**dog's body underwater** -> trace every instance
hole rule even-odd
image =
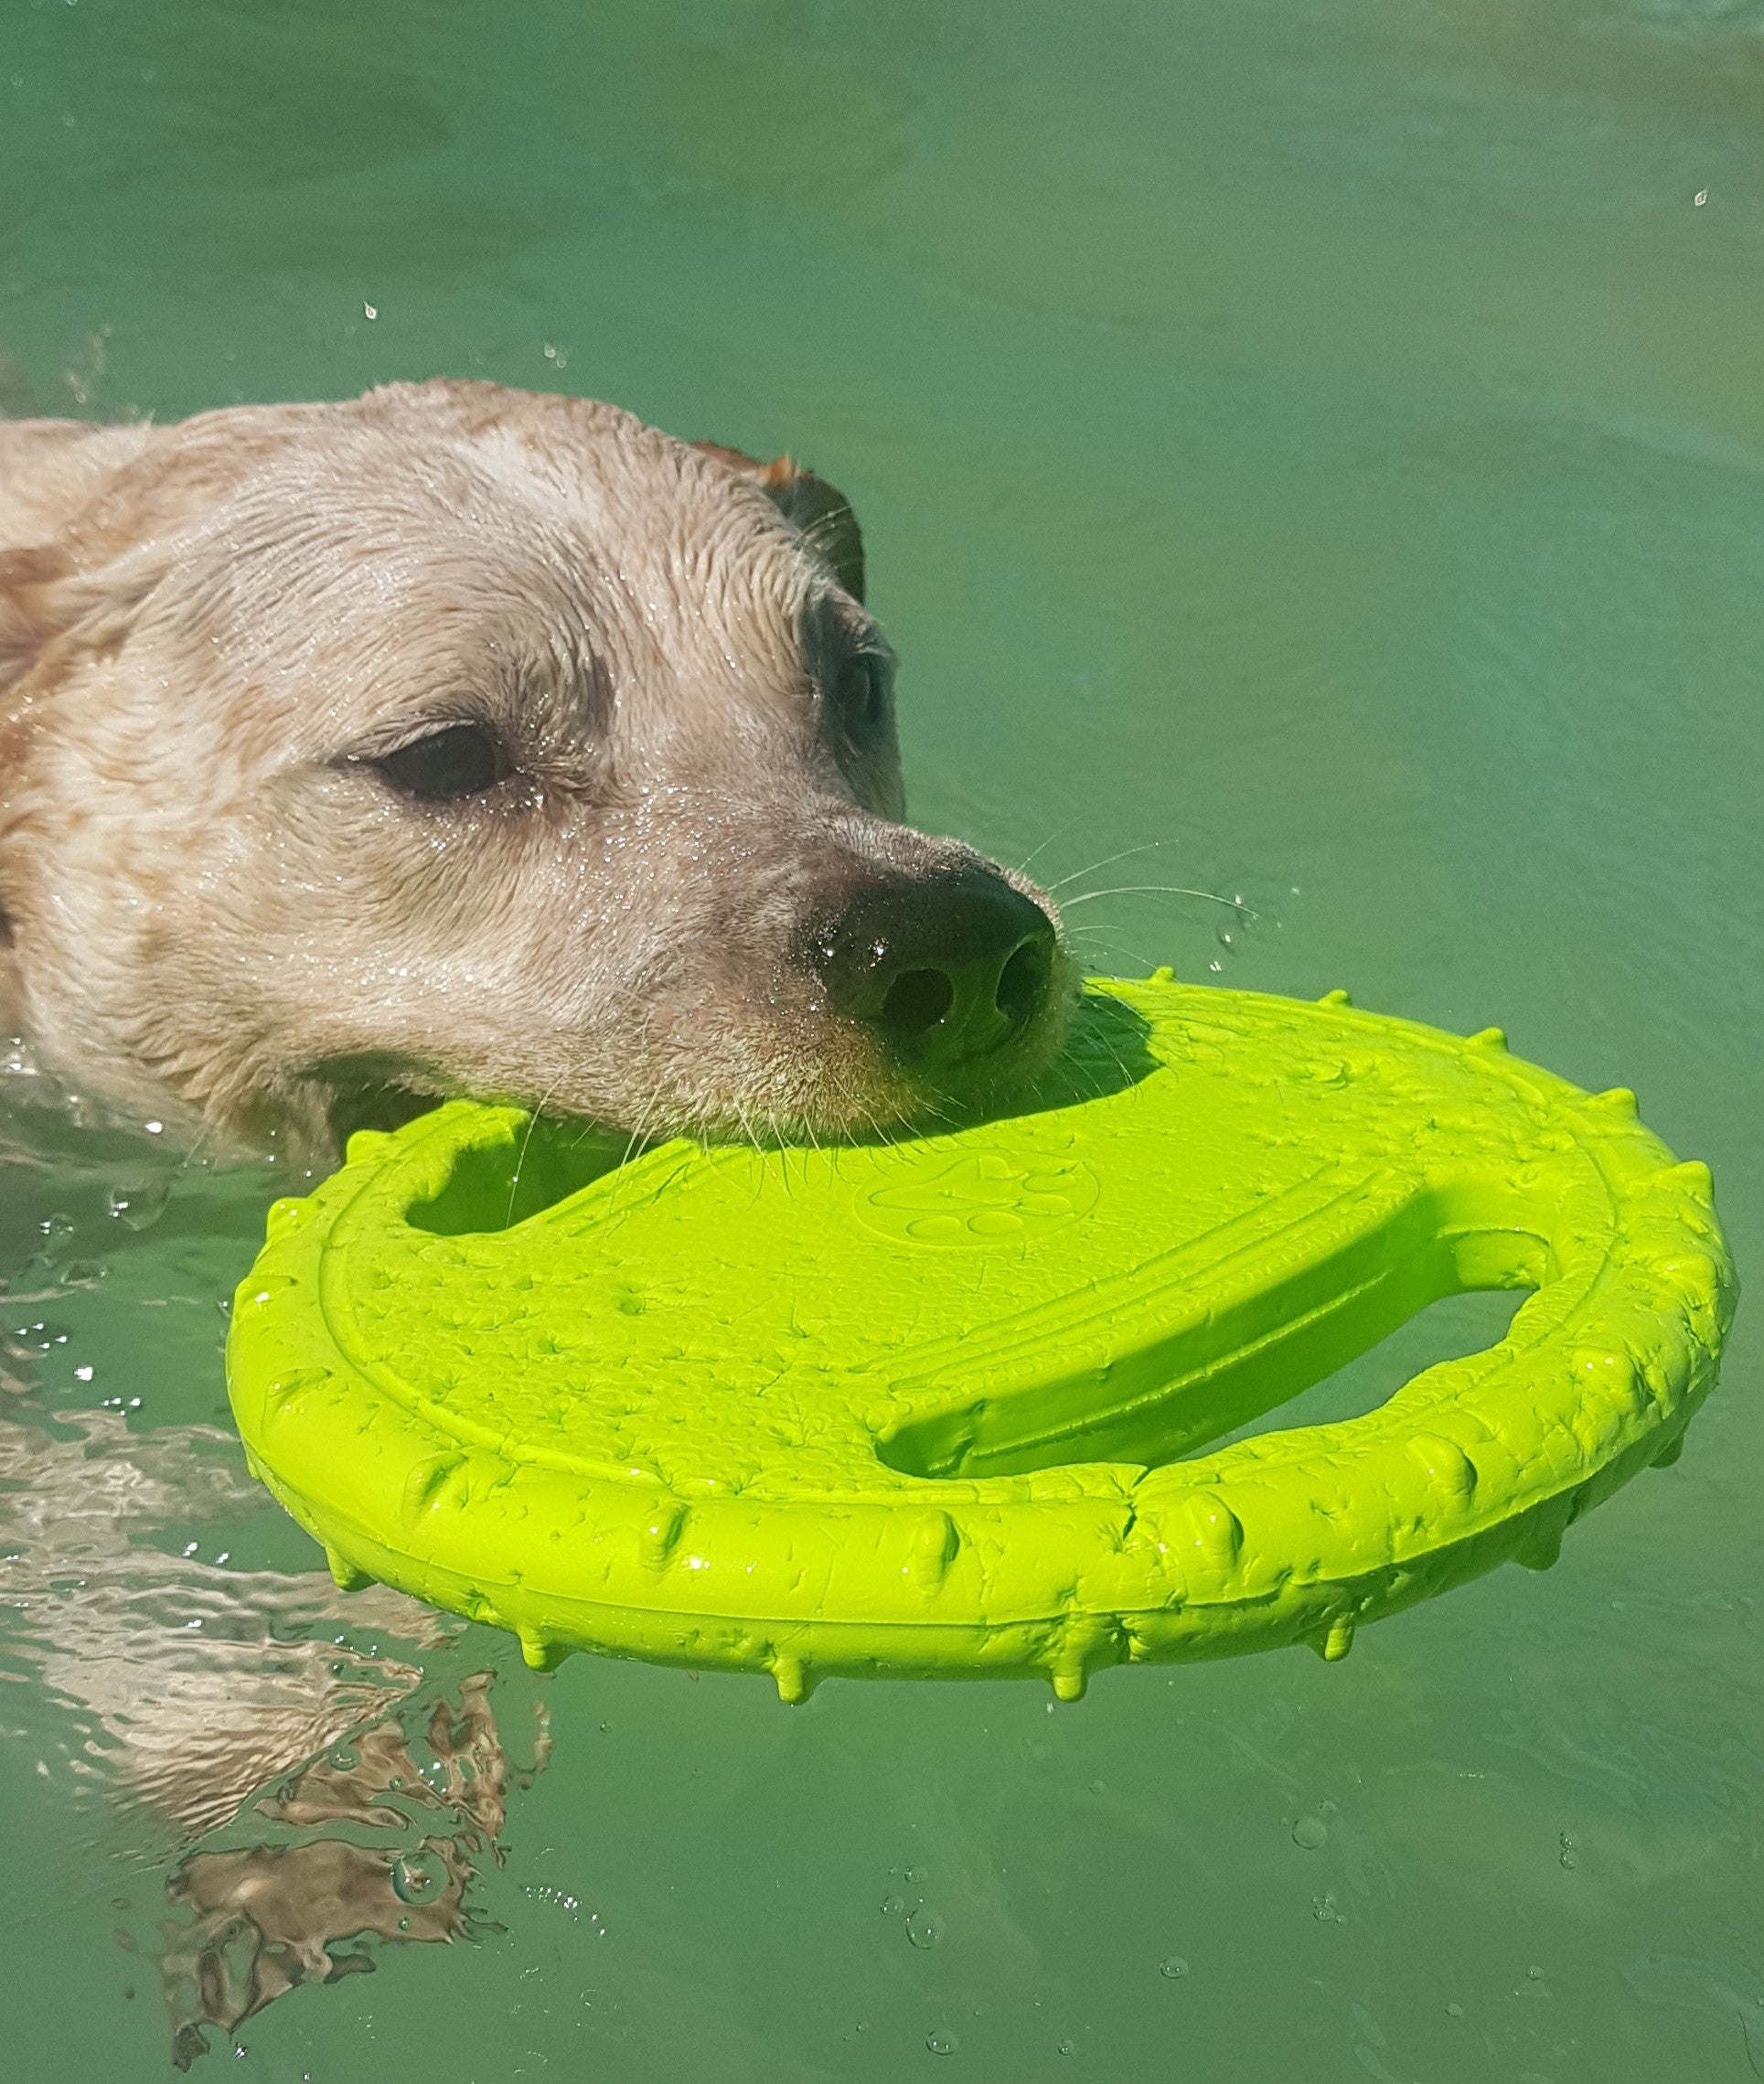
[[[231,408],[170,427],[0,422],[0,1026],[21,1029],[82,1089],[195,1131],[246,1141],[280,1126],[323,1148],[340,1096],[373,1090],[509,1096],[644,1133],[852,1134],[1008,1095],[1055,1047],[1072,995],[1052,903],[1023,878],[903,825],[890,651],[863,604],[862,544],[844,498],[811,474],[664,435],[610,406],[485,384],[391,386],[348,403]]]

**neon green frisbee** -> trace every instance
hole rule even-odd
[[[579,1647],[692,1666],[765,1669],[791,1701],[824,1674],[1043,1674],[1069,1699],[1098,1667],[1307,1642],[1337,1659],[1358,1626],[1498,1565],[1553,1561],[1566,1524],[1651,1462],[1668,1462],[1715,1375],[1736,1292],[1705,1166],[1674,1162],[1620,1090],[1594,1097],[1509,1055],[1497,1030],[1465,1040],[1349,1008],[1178,985],[1165,972],[1145,983],[1092,982],[1068,1051],[1023,1114],[887,1145],[780,1150],[667,1142],[621,1164],[622,1149],[509,1107],[453,1103],[395,1133],[352,1138],[347,1165],[309,1197],[275,1204],[265,1249],[238,1293],[228,1354],[231,1401],[254,1469],[326,1549],[339,1583],[378,1580],[517,1633],[535,1666]],[[1370,1416],[1206,1447],[1359,1354],[1438,1297],[1493,1288],[1533,1289],[1497,1346],[1427,1370]]]

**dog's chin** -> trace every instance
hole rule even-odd
[[[931,1075],[897,1062],[854,1030],[821,1039],[818,1047],[754,1046],[700,1083],[670,1091],[665,1083],[619,1105],[579,1088],[566,1069],[539,1092],[493,1075],[455,1082],[434,1068],[374,1051],[330,1059],[305,1071],[280,1112],[278,1141],[313,1161],[341,1154],[358,1130],[391,1132],[457,1095],[525,1106],[630,1139],[633,1150],[679,1136],[708,1143],[864,1143],[948,1130],[1014,1111],[1027,1104],[1064,1042],[1077,1001],[1075,988],[1054,997],[1027,1030],[955,1071]]]
[[[646,1142],[678,1134],[710,1143],[812,1144],[894,1141],[906,1135],[939,1133],[1015,1112],[1030,1105],[1069,1034],[1079,998],[1074,972],[1070,989],[1053,999],[1025,1031],[955,1069],[932,1074],[896,1060],[867,1035],[850,1029],[821,1038],[814,1048],[769,1053],[754,1072],[653,1104],[640,1124]]]

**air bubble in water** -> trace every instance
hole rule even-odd
[[[111,1216],[121,1221],[131,1230],[140,1231],[150,1227],[163,1213],[170,1197],[170,1181],[164,1179],[147,1179],[116,1183],[107,1192],[106,1204]]]
[[[905,1929],[910,1941],[916,1949],[926,1950],[935,1946],[943,1937],[944,1926],[941,1914],[923,1904],[912,1912],[906,1921]]]
[[[425,1848],[398,1856],[393,1862],[391,1871],[392,1886],[400,1899],[407,1903],[417,1904],[432,1900],[439,1891],[445,1871],[438,1856]]]

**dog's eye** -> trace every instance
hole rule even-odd
[[[428,802],[449,801],[483,794],[505,777],[508,768],[496,732],[482,724],[461,721],[421,737],[370,763],[389,784],[402,793]]]
[[[875,737],[886,722],[888,709],[888,682],[884,660],[873,655],[861,653],[850,657],[841,668],[835,691],[839,722],[848,737],[860,743]]]

